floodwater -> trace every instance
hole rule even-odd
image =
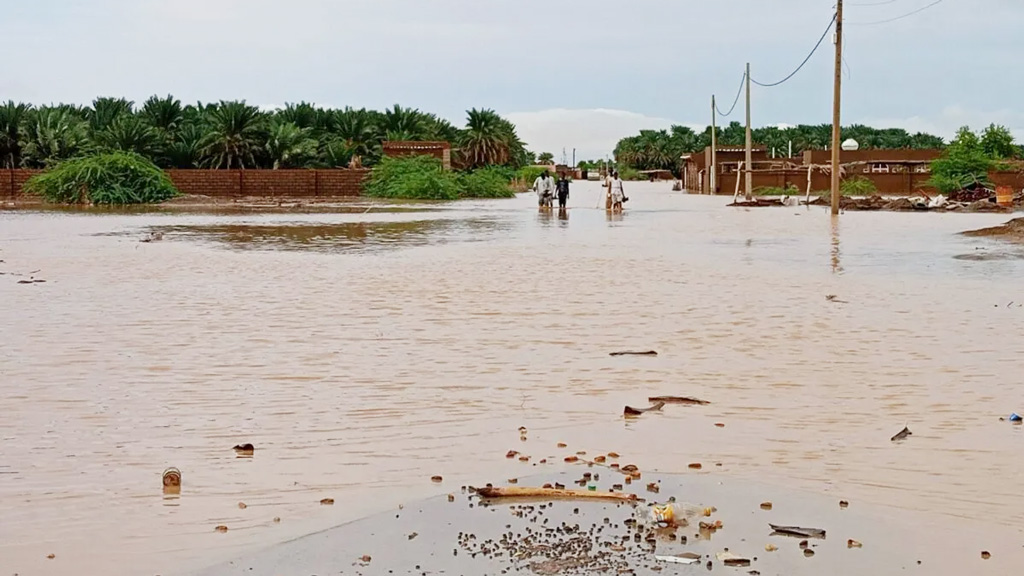
[[[701,473],[860,501],[913,521],[912,538],[953,527],[988,545],[993,560],[982,561],[973,547],[958,560],[978,573],[1002,573],[1024,559],[1022,428],[998,419],[1024,409],[1024,297],[1022,248],[956,233],[1003,223],[1006,215],[849,213],[834,221],[823,208],[726,209],[729,198],[686,197],[664,184],[631,184],[627,213],[610,217],[601,209],[597,185],[576,184],[567,215],[537,212],[534,198],[364,210],[249,213],[162,209],[149,213],[0,211],[0,574],[185,574],[323,529],[467,485],[524,476],[539,467],[504,457],[509,448],[564,457],[556,442],[593,452],[614,450],[646,471],[685,472],[689,462],[705,462]],[[708,406],[672,406],[629,422],[621,418],[623,405],[643,406],[649,394],[704,397]],[[169,465],[182,470],[181,495],[162,495],[160,474]],[[658,357],[608,357],[609,351],[656,349]],[[256,446],[253,458],[237,458],[231,447],[248,441]],[[914,434],[901,444],[889,441],[906,424]],[[164,232],[162,241],[138,242],[150,232]]]

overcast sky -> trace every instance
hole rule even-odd
[[[384,107],[396,103],[435,112],[462,126],[467,107],[490,107],[514,120],[531,149],[556,153],[576,147],[578,159],[607,155],[620,136],[673,123],[703,126],[709,122],[710,95],[715,92],[724,111],[732,103],[747,60],[757,81],[774,82],[792,71],[815,44],[833,14],[832,0],[19,0],[0,0],[0,100],[89,103],[97,95],[125,96],[138,102],[155,93],[171,93],[186,102],[241,98],[265,107],[304,100],[327,106]],[[928,131],[949,137],[961,124],[1004,123],[1024,141],[1024,79],[1018,62],[1024,48],[1024,0],[946,0],[918,14],[887,24],[860,25],[906,14],[935,0],[847,0],[843,121]],[[754,125],[831,122],[832,52],[831,35],[804,69],[782,87],[753,89]],[[742,121],[742,100],[731,118]]]

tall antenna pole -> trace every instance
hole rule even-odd
[[[832,145],[831,170],[831,214],[835,215],[839,214],[840,194],[840,158],[841,146],[840,142],[841,122],[841,86],[842,52],[843,0],[837,0],[837,13],[835,39],[835,64],[834,87]]]
[[[712,95],[712,111],[711,134],[711,168],[709,176],[709,194],[714,195],[717,191],[717,132],[716,119],[717,111],[715,97],[716,96]]]
[[[750,64],[747,62],[745,79],[746,85],[746,141],[745,168],[745,196],[747,201],[752,201],[753,197],[752,183],[753,179],[751,171],[752,163],[752,140],[751,121]]]

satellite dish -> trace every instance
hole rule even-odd
[[[851,138],[843,142],[840,148],[845,151],[855,151],[859,149],[859,143],[855,140]]]

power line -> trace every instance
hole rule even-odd
[[[945,0],[936,0],[929,4],[908,13],[893,18],[871,22],[850,22],[849,25],[862,26],[866,26],[882,24],[893,22],[912,16],[935,6],[943,2]]]
[[[742,77],[736,96],[732,105],[727,113],[722,113],[718,107],[716,102],[715,108],[719,115],[725,117],[729,116],[735,109],[743,90],[744,82],[746,79],[746,74],[745,71]]]
[[[784,83],[797,74],[810,59],[820,46],[830,31],[837,18],[837,14],[834,14],[827,27],[819,40],[812,50],[798,67],[791,73],[780,81],[773,83],[761,83],[751,78],[751,81],[759,86],[766,87],[773,87]]]

